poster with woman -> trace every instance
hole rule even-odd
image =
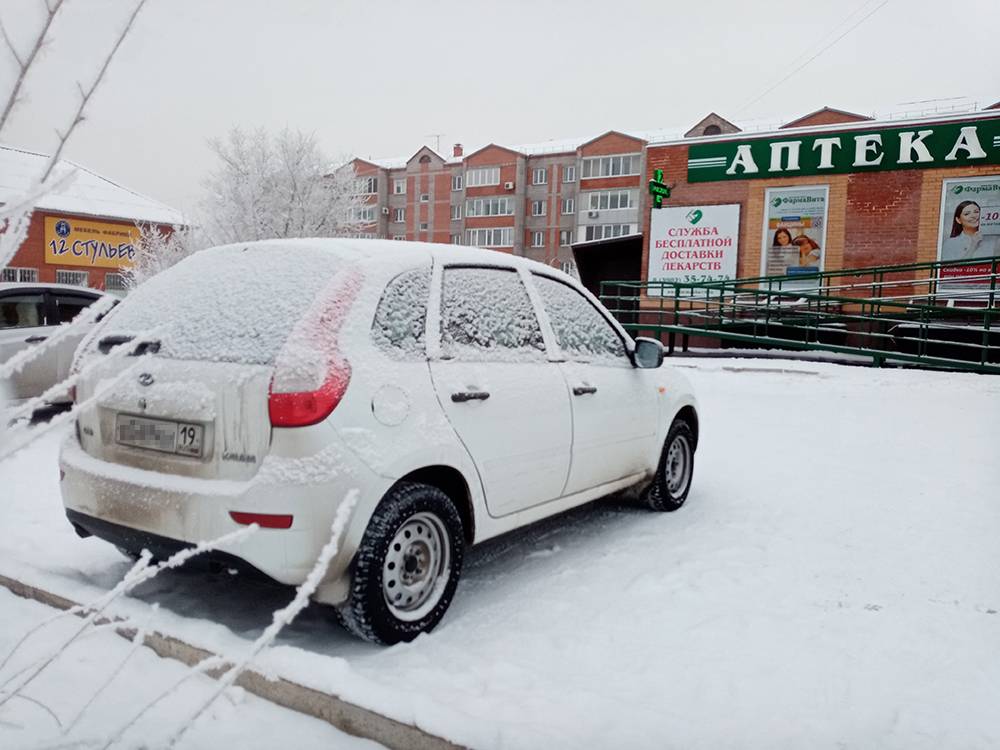
[[[938,256],[941,261],[957,261],[994,258],[1000,256],[1000,175],[987,177],[944,180],[942,188],[941,219]],[[965,289],[977,286],[988,286],[988,281],[975,278],[989,272],[991,263],[982,263],[941,269],[942,288]]]
[[[823,254],[825,247],[825,231],[827,220],[828,186],[810,186],[812,187],[774,188],[767,190],[762,255],[762,274],[767,276],[782,275],[790,276],[815,274],[823,269]],[[800,286],[809,286],[811,282],[804,280]]]

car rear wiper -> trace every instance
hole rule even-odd
[[[98,341],[98,350],[103,354],[107,354],[112,348],[132,341],[135,337],[131,335],[109,335],[102,338]],[[140,356],[148,353],[153,355],[159,351],[161,343],[159,340],[143,340],[136,345],[133,351],[129,352],[129,356]]]

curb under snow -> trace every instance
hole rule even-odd
[[[459,746],[410,724],[400,722],[343,700],[337,696],[319,691],[282,678],[269,679],[260,673],[247,669],[236,680],[236,684],[253,694],[270,702],[324,721],[349,734],[372,740],[394,750],[459,750]],[[161,657],[174,659],[188,666],[193,666],[214,654],[173,637],[154,632],[145,634],[144,644]],[[0,574],[0,584],[19,597],[34,600],[57,609],[66,610],[80,605],[69,599]],[[115,629],[116,633],[130,641],[136,634],[136,628],[124,626]],[[205,672],[216,680],[222,673],[221,669]],[[111,618],[99,618],[94,624],[111,623]]]

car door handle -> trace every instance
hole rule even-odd
[[[37,336],[31,336],[25,339],[25,343],[33,344],[38,343],[45,341],[49,337],[45,336],[35,335]]]
[[[465,402],[473,400],[485,400],[489,398],[490,394],[484,391],[467,391],[465,392],[459,392],[451,394],[451,400],[456,403]]]
[[[587,395],[588,394],[593,394],[597,392],[597,388],[593,386],[577,386],[572,389],[575,396]]]

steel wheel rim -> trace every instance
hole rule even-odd
[[[446,526],[436,515],[426,512],[418,512],[409,517],[400,525],[389,544],[382,568],[382,591],[385,602],[393,616],[402,621],[417,621],[429,614],[439,603],[450,578],[451,558],[450,540]]]
[[[683,435],[677,435],[669,446],[665,463],[665,483],[671,496],[676,497],[682,494],[686,488],[690,477],[691,459],[691,454],[689,442]]]

